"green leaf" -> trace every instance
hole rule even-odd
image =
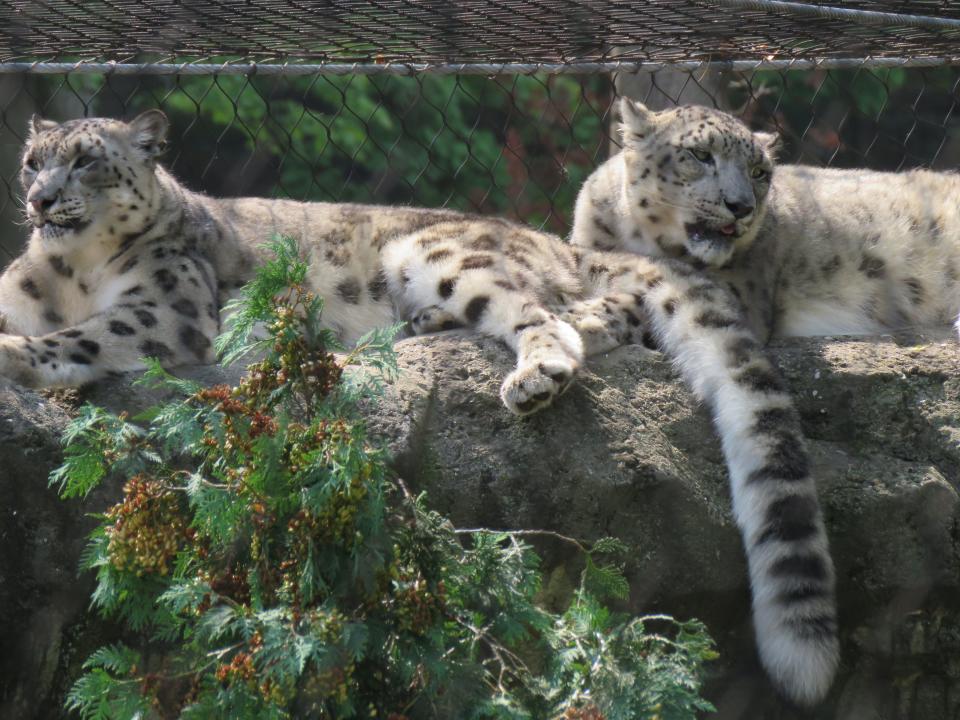
[[[254,278],[240,289],[238,297],[228,302],[224,308],[228,315],[226,331],[215,340],[215,348],[224,365],[230,365],[253,350],[264,346],[264,342],[251,339],[257,323],[274,321],[274,297],[290,286],[303,283],[307,272],[307,264],[302,260],[295,240],[288,237],[276,237],[263,247],[274,255],[260,269]]]
[[[587,556],[582,578],[582,586],[585,591],[599,598],[605,598],[626,599],[629,594],[629,585],[618,567],[611,565],[596,565],[591,557]]]
[[[127,680],[120,680],[102,668],[97,668],[79,678],[68,693],[65,706],[69,710],[76,711],[83,720],[134,720],[147,717],[151,710],[148,698],[141,696],[138,683]]]
[[[133,382],[137,385],[141,385],[153,389],[165,389],[182,396],[192,395],[202,389],[203,385],[196,381],[176,377],[164,368],[156,358],[144,358],[144,363],[148,366],[142,376]]]
[[[614,537],[605,537],[599,539],[594,542],[591,548],[591,554],[599,553],[604,554],[625,554],[629,552],[629,546],[618,538]]]
[[[95,406],[85,403],[67,426],[61,440],[65,447],[63,464],[50,474],[50,486],[59,485],[61,498],[84,497],[99,484],[109,471],[115,468],[136,472],[159,460],[151,448],[138,443],[144,434],[141,429]]]
[[[101,667],[114,673],[121,674],[129,673],[131,669],[140,662],[140,654],[133,650],[121,644],[115,644],[102,647],[95,651],[83,664],[83,668],[88,670],[97,667]]]

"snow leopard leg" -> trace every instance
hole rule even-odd
[[[573,326],[583,339],[586,356],[602,353],[627,344],[637,344],[652,345],[652,339],[649,332],[650,323],[645,311],[635,296],[629,293],[611,293],[603,296],[576,302],[570,305],[569,309],[561,314],[561,318]]]
[[[623,256],[606,255],[607,276],[588,278],[601,297],[591,303],[593,311],[571,321],[590,337],[590,324],[604,325],[608,333],[593,332],[604,341],[587,345],[590,350],[623,336],[649,330],[695,392],[711,409],[729,468],[734,513],[744,541],[753,592],[754,622],[760,655],[773,680],[791,699],[807,705],[819,701],[829,689],[838,661],[834,570],[828,548],[828,541],[798,417],[785,384],[742,319],[738,302],[726,289],[681,263],[637,257],[632,271],[623,273]]]
[[[568,388],[583,360],[583,346],[579,333],[533,299],[520,293],[470,278],[441,302],[440,308],[461,325],[470,327],[503,341],[517,353],[517,366],[505,379],[501,387],[501,399],[511,411],[519,415],[530,414],[548,405]]]
[[[511,280],[506,267],[489,256],[481,262],[453,242],[431,246],[431,252],[418,251],[422,241],[437,236],[447,238],[450,228],[432,228],[399,240],[386,247],[383,253],[383,262],[391,292],[401,307],[410,308],[409,316],[416,319],[425,314],[430,319],[417,322],[414,327],[425,331],[438,323],[470,327],[503,341],[517,353],[517,366],[505,379],[501,387],[501,399],[510,410],[519,415],[530,414],[550,404],[554,398],[566,390],[583,361],[583,344],[578,333],[546,308],[532,295],[519,290]]]

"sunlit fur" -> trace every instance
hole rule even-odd
[[[151,111],[128,124],[104,118],[58,124],[38,121],[24,151],[24,183],[34,231],[25,252],[0,275],[0,308],[8,334],[0,336],[0,374],[32,386],[75,385],[142,366],[142,356],[156,356],[167,366],[213,361],[211,349],[224,301],[250,278],[262,256],[259,246],[277,233],[295,238],[310,266],[308,285],[325,298],[323,321],[349,343],[375,328],[402,319],[418,334],[464,325],[501,340],[516,352],[517,366],[504,378],[500,395],[508,410],[521,416],[543,409],[570,387],[586,356],[626,343],[653,342],[666,352],[695,392],[712,410],[730,469],[735,512],[747,545],[761,655],[776,681],[793,697],[808,702],[823,696],[836,660],[832,567],[797,417],[783,384],[740,314],[736,296],[683,262],[573,247],[553,236],[502,220],[473,217],[446,211],[257,199],[216,199],[188,191],[156,162],[164,142],[166,118]],[[786,606],[782,594],[798,596]]]
[[[577,200],[572,240],[577,245],[683,258],[697,268],[706,268],[741,297],[752,327],[761,337],[805,335],[869,334],[922,327],[947,327],[955,320],[960,302],[960,175],[922,170],[894,173],[855,169],[831,169],[794,165],[772,166],[770,134],[754,133],[729,114],[693,105],[655,113],[628,99],[621,103],[624,150],[607,161],[588,178]],[[703,222],[714,227],[734,221],[727,205],[753,206],[755,211],[736,221],[736,232],[706,242],[693,240],[689,228]],[[688,149],[709,150],[710,162],[702,163]]]

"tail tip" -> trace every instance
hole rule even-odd
[[[835,635],[812,638],[785,637],[779,642],[760,642],[761,659],[772,680],[782,695],[798,706],[809,708],[821,702],[829,692],[839,663],[839,644]]]

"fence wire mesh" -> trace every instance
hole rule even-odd
[[[769,0],[654,0],[625,3],[584,0],[429,2],[404,1],[309,3],[284,0],[196,3],[132,0],[0,2],[0,264],[17,252],[27,233],[21,225],[17,159],[32,112],[56,119],[103,115],[128,118],[147,108],[160,107],[172,118],[171,148],[164,161],[189,187],[220,196],[261,195],[307,199],[443,206],[511,217],[563,234],[568,230],[577,189],[592,169],[617,149],[614,118],[617,98],[624,93],[658,108],[692,101],[732,111],[753,127],[779,130],[785,141],[781,161],[891,169],[925,166],[950,169],[960,163],[957,105],[960,100],[960,6],[943,0],[846,2],[842,9],[868,14],[853,20],[829,17],[830,7],[810,3],[803,7],[825,16],[808,17]],[[911,12],[918,26],[892,15]],[[263,73],[263,63],[289,64]],[[503,63],[525,72],[504,73]]]
[[[102,58],[122,61],[139,56],[244,58],[264,61],[283,59],[353,62],[563,62],[620,58],[649,61],[670,61],[712,58],[898,56],[955,54],[960,33],[960,9],[946,0],[855,0],[838,7],[771,0],[537,0],[343,0],[336,2],[309,2],[293,0],[215,0],[191,3],[174,0],[2,0],[0,7],[8,21],[0,47],[0,59],[49,57]]]

